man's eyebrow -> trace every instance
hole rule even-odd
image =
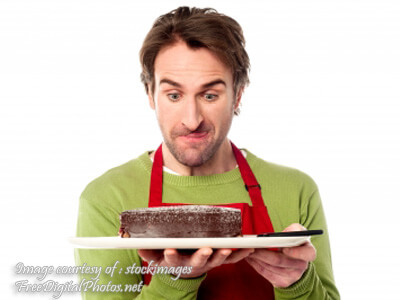
[[[215,85],[220,84],[224,84],[222,85],[226,86],[225,80],[224,82],[222,79],[216,79],[218,80],[214,80],[208,83],[202,85],[203,88],[209,88]]]
[[[161,79],[159,83],[160,86],[163,82],[164,83],[171,85],[175,87],[180,87],[182,86],[178,83],[172,80],[166,78],[162,79]]]
[[[202,88],[209,88],[213,86],[218,84],[222,84],[225,86],[226,86],[226,82],[221,79],[217,79],[210,82],[206,83],[202,85]],[[165,78],[164,78],[160,80],[159,85],[163,84],[164,83],[168,84],[172,86],[180,88],[182,86],[179,83],[169,79]]]

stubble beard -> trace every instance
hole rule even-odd
[[[170,152],[177,161],[183,165],[190,167],[198,167],[204,164],[210,160],[214,155],[217,151],[226,137],[227,136],[223,134],[216,139],[215,138],[215,129],[204,125],[199,127],[196,131],[207,131],[209,140],[203,144],[199,145],[194,145],[190,147],[185,148],[178,146],[177,142],[173,142],[180,136],[185,135],[185,132],[182,132],[182,129],[173,131],[169,136],[163,132],[164,141]],[[186,134],[190,133],[189,130]]]

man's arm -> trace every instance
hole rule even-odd
[[[92,279],[93,274],[85,275],[81,277],[89,283],[85,287],[89,287],[87,291],[82,293],[82,299],[132,299],[136,297],[139,299],[196,299],[197,290],[205,276],[193,279],[181,279],[173,280],[174,276],[166,274],[157,274],[152,278],[151,282],[148,286],[144,286],[140,291],[130,291],[130,288],[140,287],[143,280],[142,275],[135,272],[127,272],[129,266],[141,267],[141,259],[136,250],[75,249],[75,258],[77,266],[82,265],[102,267],[102,271],[99,278]],[[80,201],[78,218],[77,233],[77,237],[92,237],[117,236],[119,225],[119,213],[124,209],[118,205],[118,197],[115,190],[94,184],[88,187],[82,194]],[[118,260],[116,271],[111,276],[105,273],[106,268],[114,266]],[[109,287],[109,291],[101,292],[101,285],[113,287],[113,292]],[[92,286],[89,282],[93,282]]]
[[[280,288],[284,288],[288,287],[299,280],[307,269],[309,263],[316,259],[316,252],[314,247],[311,242],[308,241],[300,246],[280,249],[282,251],[273,251],[266,249],[258,249],[245,260],[260,274],[270,282],[275,287]],[[305,228],[299,224],[292,224],[283,231],[296,231],[305,230]]]
[[[275,295],[277,300],[290,299],[313,299],[317,300],[330,299],[339,299],[340,297],[334,283],[329,242],[325,219],[319,195],[318,190],[314,190],[314,192],[301,203],[301,214],[298,219],[305,227],[299,224],[293,224],[283,231],[289,231],[309,229],[324,229],[324,235],[313,237],[313,243],[308,242],[298,247],[285,248],[278,252],[265,249],[259,249],[249,256],[248,261],[253,267],[258,272],[272,283],[275,288]]]
[[[97,266],[102,268],[98,281],[94,280],[88,275],[81,276],[88,284],[82,287],[88,289],[82,292],[82,299],[132,299],[138,292],[128,292],[129,287],[137,285],[137,288],[142,280],[141,274],[125,274],[127,268],[133,264],[141,265],[140,259],[135,250],[94,249],[75,249],[75,261],[78,266],[85,264],[90,267]],[[107,205],[105,201],[104,197],[112,196],[109,192],[102,189],[99,190],[90,185],[82,194],[80,200],[78,217],[77,232],[77,237],[94,237],[117,236],[118,228],[118,208]],[[110,281],[113,286],[119,287],[117,292],[108,291],[100,292],[101,285],[107,285]],[[117,268],[112,276],[106,274],[106,268],[115,265],[118,260]],[[90,282],[93,282],[92,287]]]

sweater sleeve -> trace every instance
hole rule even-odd
[[[317,251],[317,257],[315,261],[309,263],[309,267],[305,272],[300,280],[286,288],[275,288],[275,295],[277,300],[294,299],[313,299],[317,300],[340,299],[339,293],[334,282],[328,233],[324,214],[318,190],[315,185],[313,192],[300,203],[300,218],[299,222],[308,229],[324,229],[324,235],[313,237],[311,241]]]
[[[141,272],[132,272],[133,268],[127,267],[141,267],[141,260],[136,250],[92,249],[75,249],[75,261],[78,266],[101,267],[99,274],[84,274],[80,277],[82,284],[82,299],[144,299],[196,299],[198,289],[204,277],[192,279],[181,279],[173,280],[169,274],[155,274],[148,286],[144,286]],[[91,186],[82,193],[80,200],[77,227],[77,237],[96,237],[117,236],[119,225],[119,215],[121,211],[118,202],[118,196],[113,189],[107,189],[99,185],[95,187]],[[117,266],[112,274],[111,272],[113,266]]]

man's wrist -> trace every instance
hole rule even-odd
[[[293,297],[304,294],[309,290],[315,274],[315,268],[313,263],[309,261],[308,267],[305,271],[300,279],[291,285],[285,288],[275,288],[275,293]]]

